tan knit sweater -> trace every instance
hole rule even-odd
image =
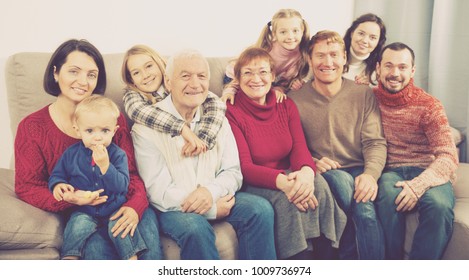
[[[439,100],[415,86],[412,79],[408,86],[398,93],[390,94],[383,88],[381,83],[374,89],[381,111],[384,131],[388,146],[387,167],[413,166],[426,169],[426,170],[408,183],[419,199],[429,188],[443,184],[449,181],[454,182],[456,178],[455,173],[458,166],[458,159],[457,152],[446,115],[443,106]]]
[[[364,173],[372,175],[375,179],[379,178],[384,167],[386,159],[386,142],[384,138],[381,122],[379,109],[374,95],[370,87],[363,85],[358,85],[347,79],[342,79],[342,86],[339,92],[332,97],[323,96],[314,89],[311,83],[305,84],[300,90],[289,93],[289,97],[296,103],[299,111],[308,146],[314,158],[319,159],[327,157],[339,162],[343,168],[361,166],[365,167]]]

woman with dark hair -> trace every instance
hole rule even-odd
[[[70,146],[80,141],[75,129],[72,116],[78,103],[94,93],[103,94],[106,87],[106,74],[102,55],[92,44],[85,40],[71,39],[60,45],[52,55],[45,72],[43,85],[46,92],[58,98],[54,102],[31,114],[20,122],[15,140],[15,192],[19,198],[34,206],[47,211],[69,213],[70,209],[77,205],[97,205],[106,202],[106,196],[96,198],[80,195],[80,191],[65,193],[62,201],[57,201],[48,188],[48,182],[51,172],[64,151]],[[137,227],[141,234],[147,247],[139,257],[141,259],[161,259],[162,255],[159,240],[155,213],[149,208],[144,185],[136,169],[133,146],[131,138],[124,115],[120,114],[118,121],[119,128],[112,141],[126,152],[128,160],[130,179],[129,188],[125,204],[109,219],[118,221],[113,229],[114,238],[124,237],[128,234],[133,235]],[[105,225],[98,225],[98,231],[89,238],[83,250],[83,259],[115,259],[119,258],[110,238]]]
[[[374,77],[374,73],[379,53],[386,41],[386,28],[382,19],[376,15],[371,13],[367,13],[357,18],[347,30],[345,34],[344,39],[347,55],[347,69],[342,76],[348,79],[353,80],[357,83],[362,84],[376,84],[376,78]]]
[[[106,88],[106,75],[104,61],[100,52],[91,44],[85,40],[79,40],[73,39],[65,42],[60,46],[57,49],[52,56],[45,71],[43,83],[45,91],[51,95],[58,96],[61,92],[59,84],[55,78],[56,73],[59,73],[62,67],[66,63],[69,54],[76,51],[88,55],[95,62],[100,74],[97,77],[97,83],[93,93],[103,94]]]

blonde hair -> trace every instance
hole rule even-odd
[[[109,114],[116,119],[116,123],[120,115],[120,111],[118,107],[111,99],[101,95],[94,94],[82,100],[77,106],[74,113],[74,119],[76,123],[80,117],[84,114],[91,112],[99,113],[100,114],[105,113]]]
[[[302,59],[298,69],[299,69],[298,78],[301,79],[307,76],[309,70],[309,66],[307,62],[309,57],[308,48],[308,44],[310,36],[310,31],[308,25],[302,16],[297,10],[291,9],[281,9],[274,14],[271,21],[266,24],[263,28],[259,37],[254,47],[258,47],[266,50],[269,52],[271,51],[273,44],[273,36],[278,27],[278,23],[279,19],[294,18],[299,18],[302,23],[303,33],[299,47],[299,49],[303,59]]]
[[[122,79],[129,89],[138,92],[148,99],[147,93],[142,92],[135,86],[130,73],[127,66],[128,61],[131,56],[141,54],[146,55],[152,58],[163,75],[162,85],[164,86],[165,91],[167,91],[164,81],[166,62],[162,56],[157,52],[151,48],[145,45],[136,45],[132,47],[125,53],[121,70]]]

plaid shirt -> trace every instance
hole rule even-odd
[[[137,92],[127,88],[123,98],[126,114],[135,122],[146,126],[161,132],[170,134],[173,137],[181,134],[185,122],[177,118],[171,114],[152,105],[150,101]],[[203,115],[201,118],[197,135],[207,146],[208,149],[212,149],[216,142],[216,137],[222,125],[225,116],[226,104],[221,101],[218,96],[209,91],[207,98],[202,105],[203,111]],[[155,98],[157,103],[170,95],[160,88],[158,91],[152,94]]]

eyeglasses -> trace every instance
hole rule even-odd
[[[261,78],[265,78],[272,73],[270,72],[272,71],[262,70],[258,72],[246,71],[241,73],[241,76],[244,78],[252,78],[256,75],[257,75]]]

